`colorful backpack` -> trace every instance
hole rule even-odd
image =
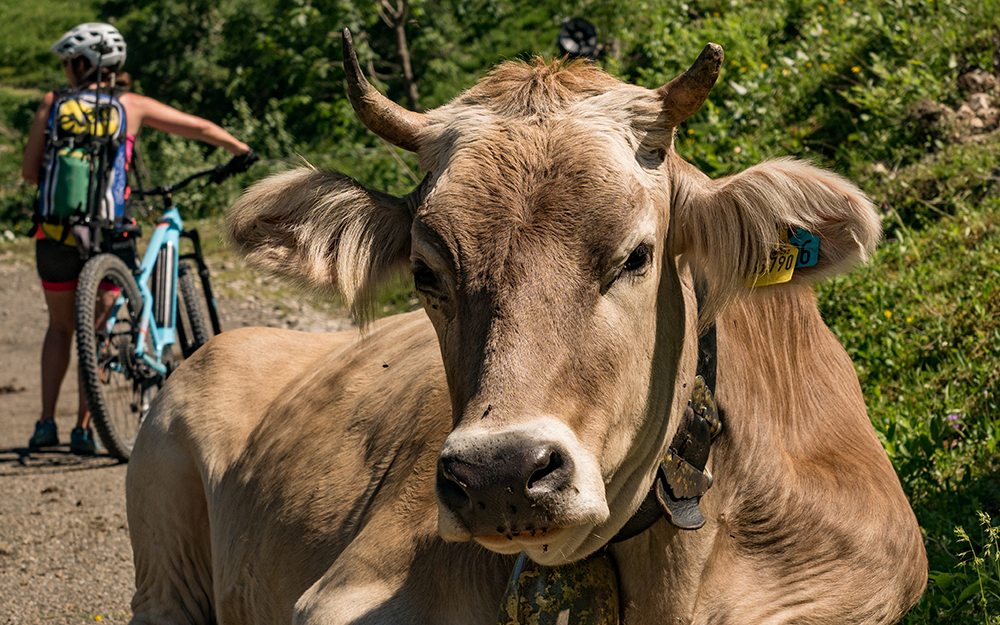
[[[118,98],[121,93],[90,90],[67,90],[58,92],[50,112],[46,133],[46,145],[39,185],[39,200],[35,218],[46,232],[60,231],[64,241],[68,227],[83,223],[110,225],[123,216],[126,194],[126,116],[124,108]],[[60,225],[58,229],[45,229],[44,224]]]

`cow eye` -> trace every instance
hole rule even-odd
[[[634,249],[622,267],[622,273],[640,274],[647,267],[651,260],[652,254],[652,246],[647,243],[642,243]]]
[[[651,244],[647,243],[642,243],[635,248],[628,257],[623,264],[618,267],[601,288],[602,293],[606,292],[623,277],[629,281],[633,281],[645,275],[646,271],[652,260],[653,248]]]
[[[438,290],[438,283],[436,275],[424,262],[418,259],[413,261],[411,268],[414,279],[416,289],[425,292]]]

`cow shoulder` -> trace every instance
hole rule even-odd
[[[136,440],[135,455],[143,462],[168,440],[221,470],[240,454],[247,436],[263,416],[263,408],[276,398],[285,386],[298,377],[317,359],[344,342],[345,337],[337,335],[321,335],[266,328],[245,328],[225,332],[214,338],[173,373],[156,398]]]
[[[715,584],[704,584],[699,611],[712,616],[706,622],[825,622],[880,623],[895,622],[917,601],[926,583],[927,563],[918,524],[868,417],[857,376],[847,352],[822,320],[811,291],[803,286],[778,289],[767,287],[729,307],[718,320],[719,362],[717,398],[725,413],[725,434],[713,448],[716,485],[725,499],[719,511],[716,541],[706,574],[730,581],[744,577],[757,599],[725,597]]]
[[[330,568],[355,571],[366,562],[352,562],[360,544],[368,541],[387,549],[382,560],[408,556],[407,544],[434,536],[437,515],[432,486],[437,452],[451,428],[450,408],[437,339],[427,317],[420,311],[380,321],[319,357],[263,407],[261,416],[246,436],[242,452],[217,481],[215,506],[220,510],[239,511],[222,515],[212,529],[220,535],[241,537],[214,572],[226,596],[227,608],[237,614],[254,603],[253,588],[268,588],[282,597],[299,597]],[[390,581],[376,580],[373,587]]]

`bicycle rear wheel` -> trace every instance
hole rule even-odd
[[[152,399],[165,377],[157,373],[134,354],[139,334],[139,322],[142,311],[141,294],[130,270],[118,257],[110,254],[99,254],[88,261],[80,275],[77,289],[76,316],[78,358],[82,385],[90,407],[93,425],[110,455],[123,462],[128,461],[138,432]],[[109,316],[116,306],[113,325],[108,323]]]
[[[178,305],[178,330],[183,357],[188,358],[211,338],[212,334],[206,321],[199,294],[190,266],[185,261],[178,264],[178,287],[183,306]]]

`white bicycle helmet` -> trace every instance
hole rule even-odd
[[[72,59],[82,55],[95,67],[99,64],[114,71],[119,70],[124,64],[126,57],[126,44],[120,32],[112,25],[104,23],[85,23],[77,26],[65,33],[49,50],[64,60]]]

